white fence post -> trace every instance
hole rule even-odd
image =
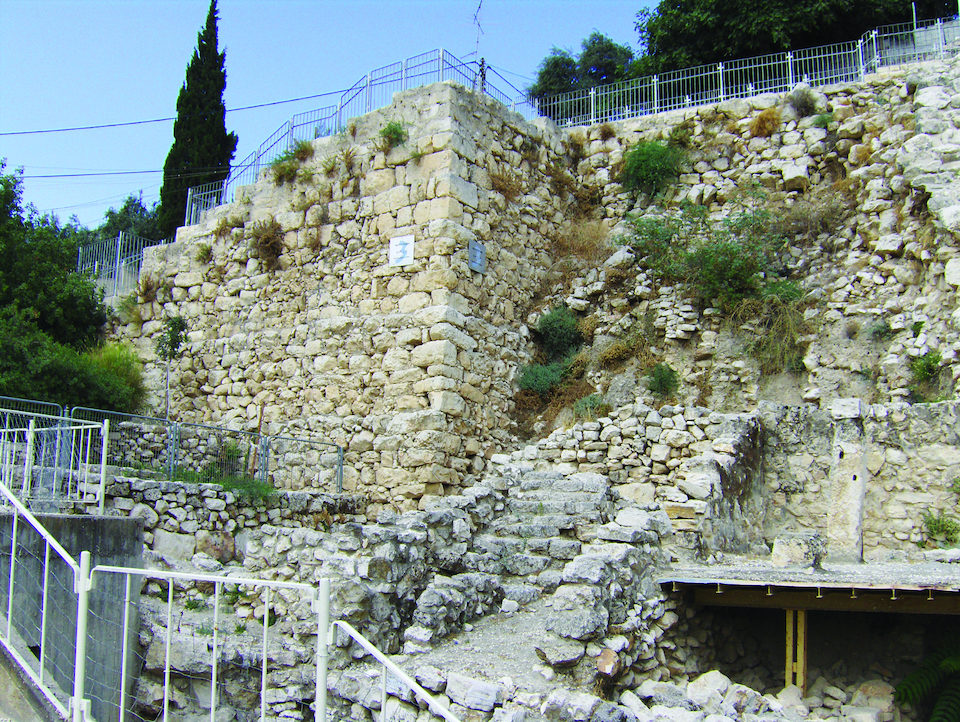
[[[719,78],[719,97],[721,102],[725,100],[725,94],[724,83],[723,70],[724,66],[722,62],[720,62],[717,67]]]
[[[89,551],[82,551],[80,557],[79,571],[75,577],[75,592],[77,596],[77,625],[76,632],[74,682],[73,695],[71,702],[72,722],[84,722],[87,717],[85,713],[85,701],[83,697],[85,682],[85,673],[88,613],[90,581],[90,572],[91,560]]]
[[[590,109],[590,123],[591,125],[595,123],[596,111],[596,92],[595,87],[591,87],[589,91]]]
[[[109,442],[109,419],[104,419],[101,429],[102,439],[100,480],[98,511],[101,516],[104,512],[107,457]]]
[[[793,59],[792,52],[787,51],[785,58],[787,63],[788,69],[788,89],[792,89],[795,84],[794,72],[792,63]]]
[[[407,90],[408,63],[409,59],[405,59],[402,61],[401,78],[401,90]]]
[[[938,18],[936,22],[937,42],[939,58],[942,60],[945,56],[945,40],[943,34],[943,28],[941,19]]]
[[[25,496],[30,494],[32,483],[32,478],[33,460],[35,436],[35,420],[31,418],[28,423],[27,440],[26,450],[24,464],[24,471],[23,492]]]
[[[190,220],[192,214],[191,210],[193,193],[193,188],[189,186],[187,193],[187,199],[185,208],[185,212],[184,225],[191,225]]]
[[[439,81],[442,82],[444,81],[444,70],[445,52],[443,48],[439,48]]]
[[[116,243],[115,258],[113,272],[114,281],[113,288],[113,295],[116,296],[118,287],[120,271],[120,261],[122,240],[124,235],[124,231],[119,231],[117,236]]]
[[[653,96],[653,112],[655,113],[659,112],[658,83],[658,75],[652,76]]]
[[[365,100],[365,112],[371,112],[372,96],[372,91],[371,78],[369,73],[366,77]]]
[[[860,75],[861,81],[865,76],[865,66],[863,54],[863,41],[861,37],[857,42],[857,53],[859,61]]]
[[[317,630],[317,674],[315,698],[315,719],[321,722],[326,722],[328,659],[331,631],[329,620],[330,582],[329,578],[322,578],[319,583]]]

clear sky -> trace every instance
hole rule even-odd
[[[85,226],[97,226],[107,208],[119,206],[127,195],[141,191],[147,205],[158,199],[162,165],[172,141],[172,121],[108,129],[24,135],[4,133],[173,117],[178,93],[210,0],[0,0],[0,157],[7,159],[7,170],[24,167],[24,200],[65,220],[75,214]],[[479,6],[479,54],[521,89],[531,85],[541,59],[555,46],[574,51],[594,29],[636,50],[635,14],[642,8],[656,6],[655,0],[453,0],[219,0],[219,46],[226,49],[227,85],[224,98],[228,109],[344,89],[373,69],[441,46],[466,61],[476,58],[478,30],[473,18]],[[316,100],[227,113],[227,128],[240,136],[235,160],[241,160],[293,114],[328,104]],[[37,176],[117,171],[154,171],[133,175],[42,178]]]

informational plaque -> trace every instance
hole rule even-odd
[[[485,273],[487,265],[487,260],[485,246],[483,242],[471,239],[468,245],[468,267],[475,272]]]
[[[414,263],[414,247],[415,243],[413,235],[406,235],[391,238],[389,246],[389,255],[388,266],[402,266]]]

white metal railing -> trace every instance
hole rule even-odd
[[[320,641],[329,623],[329,597],[321,597],[317,586],[293,582],[101,565],[91,569],[90,582],[93,588],[105,577],[118,575],[123,578],[123,627],[121,648],[113,650],[119,657],[120,678],[118,688],[102,690],[99,695],[87,693],[87,698],[115,708],[118,722],[143,719],[134,711],[137,700],[131,698],[133,669],[141,672],[159,662],[161,669],[162,700],[156,718],[163,721],[178,718],[171,706],[174,674],[199,674],[209,686],[209,695],[200,705],[209,711],[211,722],[219,718],[218,711],[233,701],[224,699],[224,680],[229,676],[233,685],[243,684],[238,677],[248,677],[250,686],[244,688],[245,696],[258,698],[259,720],[271,720],[279,716],[273,706],[283,702],[280,690],[286,683],[278,674],[283,639],[274,631],[279,617],[277,605],[302,607],[295,616],[301,620],[306,612],[314,618],[316,638]],[[151,650],[141,653],[138,648],[138,635],[130,632],[136,622],[137,598],[144,581],[157,583],[166,589],[161,610],[154,621],[162,637],[162,658],[150,660]],[[259,608],[259,629],[250,633],[231,610],[225,610],[231,595],[245,595],[253,600],[248,602]],[[315,649],[310,656],[316,666],[312,697],[324,706],[326,688],[320,684],[325,675],[320,663],[325,661],[325,649]],[[175,653],[189,647],[193,666],[201,659],[209,675],[192,670],[174,670],[172,660]],[[186,588],[198,585],[212,586],[212,592],[203,594],[212,609],[202,607],[207,602],[196,596],[190,598],[200,601],[192,615],[184,610]]]
[[[328,652],[337,645],[338,629],[380,664],[380,721],[387,721],[387,679],[393,679],[427,706],[431,713],[449,722],[460,722],[450,709],[426,691],[349,623],[330,620],[330,579],[321,579],[317,585],[253,578],[92,564],[90,551],[81,551],[77,561],[10,490],[0,483],[0,499],[11,514],[9,529],[0,524],[0,642],[61,718],[77,722],[123,722],[179,719],[186,710],[172,707],[174,690],[184,682],[202,682],[207,696],[197,702],[213,722],[240,699],[245,708],[258,707],[260,722],[277,719],[290,704],[291,664],[313,664],[309,689],[302,689],[303,673],[294,674],[304,699],[313,699],[314,719],[327,720]],[[134,683],[159,673],[160,700],[138,697],[142,688]],[[286,615],[296,637],[315,634],[316,643],[305,645],[275,631]],[[230,605],[243,603],[258,621],[238,617]],[[142,599],[141,589],[161,603],[158,609]],[[175,666],[174,657],[183,653],[190,663]],[[142,639],[149,640],[141,653]],[[247,624],[259,626],[248,632]]]
[[[449,722],[460,722],[459,718],[410,677],[348,623],[343,621],[335,621],[330,625],[331,642],[336,629],[340,629],[345,633],[381,664],[380,687],[380,722],[387,722],[387,686],[388,674],[399,681],[401,685],[426,704],[431,713]],[[317,719],[325,719],[323,716]]]
[[[687,68],[548,97],[538,102],[538,113],[564,126],[595,124],[757,95],[768,92],[787,92],[800,82],[815,86],[856,81],[884,66],[941,58],[954,51],[960,28],[957,18],[930,20],[917,25],[884,26],[868,32],[860,40]]]
[[[168,243],[173,239],[152,240],[143,238],[121,230],[115,238],[101,239],[78,248],[77,273],[89,274],[103,291],[106,298],[114,297],[131,292],[137,288],[144,248]]]
[[[198,223],[204,211],[233,200],[237,187],[254,183],[263,169],[298,142],[333,135],[343,130],[348,120],[388,105],[396,92],[447,80],[479,89],[529,117],[535,117],[536,113],[523,92],[482,62],[461,60],[445,49],[436,49],[371,71],[347,89],[319,96],[327,101],[322,107],[295,115],[282,125],[245,158],[234,165],[225,181],[198,186],[189,190],[185,219],[187,225]]]
[[[25,412],[13,409],[0,408],[0,483],[25,500],[59,501],[63,500],[96,503],[102,514],[106,479],[106,462],[109,439],[109,419],[100,422],[80,421],[57,416]]]
[[[0,641],[11,657],[60,716],[66,719],[70,713],[76,693],[76,672],[83,667],[61,642],[63,633],[73,628],[69,620],[76,620],[79,613],[76,591],[82,567],[42,525],[14,494],[0,483],[0,502],[12,515],[8,542],[0,547],[0,621]]]

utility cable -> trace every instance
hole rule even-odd
[[[168,117],[124,122],[46,129],[41,129],[21,131],[0,131],[0,136],[14,136],[44,134],[125,127],[173,121],[176,117]],[[314,99],[330,95],[342,94],[345,90],[337,90],[324,93],[283,100],[250,105],[224,110],[228,113],[268,107]]]

